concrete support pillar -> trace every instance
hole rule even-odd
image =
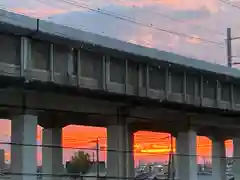
[[[37,117],[32,115],[21,115],[19,116],[14,118],[11,123],[11,143],[12,141],[11,150],[11,171],[13,175],[11,175],[11,180],[32,180],[37,179],[36,173],[37,167],[37,160],[36,155],[37,157],[36,150],[37,150],[36,146],[37,124]],[[15,172],[16,175],[14,175]]]
[[[168,154],[170,155],[169,158],[169,162],[170,164],[168,172],[169,173],[168,176],[171,180],[175,177],[175,160],[174,162],[175,159],[174,154]]]
[[[133,134],[125,124],[119,124],[117,125],[111,125],[107,127],[107,142],[108,146],[107,159],[107,175],[108,177],[112,177],[112,179],[126,179],[126,177],[130,177],[130,178],[134,177],[135,173],[134,172],[134,165],[133,144]]]
[[[176,173],[175,175],[176,179],[185,180],[196,180],[198,179],[197,174],[197,167],[196,148],[196,132],[192,131],[194,130],[190,130],[187,132],[182,132],[178,133],[176,141],[176,167]]]
[[[234,138],[233,141],[233,162],[234,160],[233,167],[233,174],[235,178],[235,180],[239,180],[240,178],[240,138]]]
[[[170,152],[169,156],[170,154],[171,156],[169,158],[170,165],[169,174],[169,178],[172,179],[176,177],[176,172],[177,162],[177,158],[176,154],[173,153],[175,152]],[[173,138],[176,138],[177,136],[177,134],[176,133],[172,133],[170,139],[171,137],[171,140],[170,145],[172,150],[174,147],[173,142]]]
[[[135,175],[135,171],[134,154],[134,132],[130,129],[127,127],[125,128],[127,128],[126,135],[126,149],[127,153],[126,162],[126,177],[130,179],[128,180],[134,179]]]
[[[50,128],[48,129],[43,129],[43,137],[42,142],[43,146],[42,151],[42,173],[47,175],[45,177],[43,174],[43,179],[46,180],[58,180],[62,177],[59,177],[59,175],[63,174],[63,159],[62,148],[60,148],[62,145],[62,128]],[[48,146],[57,146],[55,147],[46,147]],[[50,176],[46,174],[54,175],[56,176]]]
[[[107,155],[107,175],[108,177],[112,177],[116,179],[119,177],[123,177],[125,174],[124,169],[124,165],[125,159],[124,152],[122,152],[126,149],[123,147],[124,143],[124,126],[118,125],[112,125],[107,127],[107,150],[108,148]]]
[[[226,180],[226,155],[225,144],[223,139],[217,139],[213,138],[212,141],[212,179],[225,180]]]
[[[4,149],[0,149],[0,169],[4,169],[5,167],[5,153]]]

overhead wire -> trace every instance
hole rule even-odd
[[[92,148],[77,148],[78,149],[87,150],[91,149],[92,151]],[[65,148],[70,148],[68,147],[62,147]],[[12,145],[14,144],[12,143],[10,144]],[[75,149],[76,149],[76,148],[72,148]],[[7,143],[9,144],[11,143]],[[23,146],[25,146],[24,144]],[[55,146],[55,148],[56,148],[56,147]],[[161,154],[162,154],[162,153],[161,152]]]
[[[92,8],[85,4],[80,4],[75,2],[71,0],[58,0],[58,1],[72,5],[75,7],[85,9],[96,12],[119,19],[144,27],[146,27],[155,30],[159,32],[167,33],[171,35],[175,35],[181,37],[187,38],[190,40],[196,40],[200,42],[196,44],[203,43],[213,45],[218,45],[215,47],[221,48],[225,48],[225,44],[220,42],[217,42],[193,35],[190,35],[173,31],[168,30],[166,29],[160,28],[154,25],[150,24],[146,24],[139,21],[134,21],[136,20],[131,19],[130,20],[128,16],[123,17],[116,14],[113,14],[113,12],[106,11],[98,8],[96,9]],[[49,6],[52,7],[53,5],[48,2],[50,1],[40,0],[36,0],[41,3]],[[78,24],[79,27],[86,31],[92,32],[92,30],[85,27],[84,25]],[[198,59],[199,57],[192,54],[183,54],[189,56],[190,56],[193,58],[194,58]],[[147,42],[146,46],[148,47],[152,47],[152,44]],[[30,12],[33,17],[37,17],[37,15],[32,12]],[[106,34],[103,32],[97,32],[100,34]],[[22,13],[20,14],[27,15],[27,13],[26,13]],[[204,48],[208,48],[206,47],[204,46]],[[171,50],[172,52],[172,48],[170,48]]]
[[[208,32],[218,33],[216,34],[221,35],[223,36],[224,34],[211,29],[203,28],[202,26],[194,25],[192,26],[200,28],[210,31]],[[164,17],[164,14],[158,13],[159,15],[163,15],[161,16],[166,18],[180,23],[184,23],[184,21],[181,21],[177,19],[170,17],[166,15]],[[52,6],[49,3],[49,1],[41,0],[37,0],[44,4],[45,4]],[[85,26],[81,25],[77,25],[84,29],[88,31],[92,31],[89,29],[85,28]],[[145,46],[151,46],[149,47],[153,46],[147,42],[143,44],[147,45]],[[126,16],[123,17],[127,18],[131,18],[132,17]],[[106,34],[103,32],[98,32],[98,33],[102,34]],[[190,55],[191,57],[196,58],[198,58],[192,55]],[[225,47],[223,46],[217,46],[223,48]],[[118,0],[116,1],[120,1],[122,0]],[[66,3],[65,0],[64,2]],[[155,11],[154,13],[156,13]],[[196,38],[195,36],[194,38]]]
[[[240,7],[231,3],[229,0],[218,0],[221,2],[227,5],[237,9],[240,10]],[[238,55],[236,56],[232,56],[232,58],[238,58],[236,59],[240,58]],[[240,63],[236,62],[233,62],[234,65],[239,65]]]
[[[2,141],[1,143],[0,141],[0,145],[7,145],[16,146],[33,147],[47,148],[58,149],[65,149],[76,150],[85,151],[96,150],[96,148],[86,147],[76,147],[68,146],[54,145],[36,144],[18,143],[10,142],[6,142]],[[105,149],[101,149],[101,151],[112,152],[120,152],[129,153],[133,153],[133,151],[129,150],[125,150],[113,149],[109,148],[107,149],[103,148]],[[159,152],[159,154],[163,155],[167,155],[170,153],[168,152]],[[186,156],[189,154],[181,153],[177,153],[178,155],[182,155]],[[196,154],[193,156],[197,156],[202,157],[200,156],[209,157],[206,155],[200,155]],[[153,154],[157,154],[155,153],[151,153],[149,150],[149,155]],[[196,145],[197,148],[203,146]],[[208,145],[210,146],[204,146],[211,148],[212,146]],[[208,156],[211,157],[213,156]],[[170,148],[170,145],[169,146]],[[240,156],[239,157],[240,159]]]
[[[47,20],[43,18],[39,15],[35,13],[34,14],[34,10],[26,12],[25,13],[21,11],[17,11],[17,12],[13,9],[5,7],[5,6],[0,4],[0,9],[6,10],[6,11],[19,14],[22,15],[34,18],[42,20]],[[55,5],[53,6],[53,4],[50,4],[49,1],[40,0],[36,0],[39,2],[50,7],[57,7],[55,6],[60,6],[57,4]],[[87,28],[83,25],[79,23],[78,24],[78,25],[82,30],[91,32],[91,30]],[[16,20],[10,17],[7,18],[11,18],[10,19],[15,21]],[[101,34],[105,34],[102,32],[98,33]],[[66,35],[64,34],[60,33],[63,35]]]
[[[149,11],[143,8],[141,8],[141,10],[137,13],[142,12],[146,12],[146,13],[155,15],[172,21],[183,24],[195,27],[195,28],[199,28],[206,31],[216,34],[220,35],[225,37],[226,36],[225,33],[221,32],[218,31],[213,29],[207,28],[203,26],[199,25],[186,23],[186,22],[177,18],[175,18],[171,16],[166,15],[166,14],[154,11]],[[134,5],[130,5],[126,4],[124,6],[130,7],[132,8],[136,8],[138,7]],[[115,0],[113,1],[120,2],[126,2],[126,0]],[[124,16],[132,19],[133,18],[129,16],[125,16],[124,14]],[[73,2],[78,3],[77,1],[72,0]],[[103,9],[101,10],[107,11],[109,10]]]
[[[193,40],[200,41],[196,44],[200,44],[204,43],[205,44],[216,45],[216,47],[225,49],[225,42],[217,42],[210,39],[207,39],[199,36],[186,34],[181,32],[178,32],[161,28],[153,24],[148,24],[137,20],[130,18],[132,17],[119,15],[111,11],[106,10],[98,7],[96,8],[90,7],[89,5],[77,2],[73,0],[57,0],[55,1],[63,2],[67,3],[79,8],[87,9],[87,10],[102,14],[103,15],[109,16],[113,18],[114,18],[143,27],[147,28],[160,32],[167,33],[171,35],[175,35],[179,37],[183,37],[188,39],[189,40]],[[184,53],[185,56],[190,56],[190,57],[198,59],[200,57],[197,55]],[[143,44],[145,45],[143,46],[152,47],[152,44],[148,42],[147,42]],[[179,20],[169,17],[168,16],[168,20],[170,18],[171,19],[179,22]],[[215,32],[215,34],[217,33],[223,36],[224,35],[223,33]],[[204,46],[204,47],[200,46],[205,49],[206,47],[207,49],[209,48]],[[208,30],[213,32],[215,30]],[[104,32],[102,32],[100,33],[104,34]],[[44,1],[46,0],[42,0],[40,1]],[[170,48],[171,50],[172,52],[172,48]],[[183,23],[183,22],[184,21],[180,22]],[[213,61],[216,62],[216,60]]]
[[[229,1],[222,0],[218,0],[224,3],[237,9],[240,10],[240,7],[233,4]]]
[[[7,172],[1,172],[1,176],[0,177],[2,177],[5,175],[12,176],[10,175],[19,176],[26,176],[49,177],[59,177],[57,178],[63,177],[67,177],[71,179],[73,179],[70,177],[74,176],[74,180],[76,178],[81,178],[81,179],[85,178],[94,179],[98,176],[96,175],[88,175],[80,173],[65,173],[67,172],[61,173],[41,173],[43,172],[35,173],[29,173],[23,172],[25,173],[15,172],[11,172],[5,171]],[[117,179],[121,178],[119,179],[129,180],[133,180],[136,178],[132,177],[127,177],[111,176],[106,175],[102,176],[102,175],[98,178],[106,178],[119,180]]]
[[[225,33],[221,32],[218,31],[213,29],[207,28],[203,26],[199,25],[186,23],[186,21],[181,20],[177,18],[170,16],[167,15],[163,13],[154,11],[153,10],[149,11],[143,8],[141,8],[140,12],[145,12],[151,14],[153,14],[160,17],[171,20],[172,21],[183,24],[195,27],[195,28],[199,28],[206,31],[216,34],[220,35],[225,37],[226,36]],[[134,5],[126,5],[127,7],[136,8],[138,7]],[[113,1],[122,2],[126,2],[126,0],[115,0]]]
[[[81,4],[77,3],[72,0],[57,0],[66,4],[66,3],[78,8],[87,9],[91,11],[97,12],[109,16],[116,18],[121,19],[124,21],[129,21],[127,22],[133,23],[140,26],[149,28],[157,31],[160,32],[168,33],[168,34],[186,38],[190,40],[196,40],[200,42],[196,44],[200,44],[202,43],[212,45],[216,45],[216,47],[221,48],[225,48],[225,44],[220,42],[216,42],[211,40],[205,39],[201,37],[186,34],[159,28],[156,26],[151,24],[147,24],[130,19],[129,18],[128,16],[123,17],[108,11],[106,12],[98,8],[96,9],[92,8],[87,5],[83,4]],[[41,0],[36,0],[39,2],[50,7],[53,7],[53,4],[50,4],[49,1]],[[195,55],[191,53],[189,54],[184,53],[183,55],[198,59],[199,57],[199,55]],[[79,24],[78,25],[79,27],[86,31],[92,32],[92,30],[83,25]],[[152,43],[147,42],[142,46],[152,47]],[[36,18],[37,17],[39,18],[37,14],[34,13],[34,10],[33,12],[29,12],[32,16]],[[106,35],[105,32],[98,32],[99,34]],[[28,13],[19,12],[21,13],[19,14],[28,15]],[[201,46],[203,48],[207,48],[209,47]],[[60,3],[56,3],[58,7],[59,4]],[[14,12],[12,9],[11,12]],[[170,48],[171,50],[172,52],[172,48]],[[63,35],[65,34],[60,33]],[[207,58],[209,57],[204,57]]]
[[[194,36],[179,32],[177,32],[161,28],[158,27],[152,24],[146,24],[142,22],[128,18],[120,16],[109,11],[102,10],[101,8],[94,8],[90,7],[86,4],[81,4],[71,0],[57,0],[60,1],[75,5],[75,6],[90,10],[91,11],[95,12],[108,16],[125,21],[131,23],[144,27],[145,27],[170,34],[173,35],[181,36],[186,38],[197,39],[202,41],[206,43],[209,43],[218,45],[222,47],[224,47],[224,43],[217,42],[199,37]]]
[[[30,16],[34,18],[39,18],[37,14],[33,12],[26,12],[28,13],[21,12],[17,12],[17,14],[23,15],[26,16]],[[10,8],[8,8],[0,4],[0,9],[4,10],[9,12],[16,13],[16,12]]]
[[[169,33],[174,34],[181,36],[187,37],[191,37],[191,36],[184,34],[172,31],[170,31],[163,29],[157,28],[157,29],[157,30]],[[122,17],[118,16],[116,16],[114,15],[115,18],[118,18],[123,20],[133,22],[131,23],[136,23],[140,25],[142,24],[143,25],[142,23],[137,22],[127,19],[123,19]],[[111,14],[107,13],[107,14],[100,9],[95,10],[97,9],[93,10],[95,11],[100,12],[106,15],[109,14],[107,15],[114,16]],[[207,41],[206,42],[215,44],[219,44],[218,43],[211,41]],[[150,27],[148,24],[147,26],[151,28],[152,27],[156,28],[157,27],[153,26],[151,23]],[[84,7],[84,8],[88,8],[87,9],[91,7],[86,6],[88,7]],[[200,38],[198,39],[202,40],[204,39]],[[66,0],[61,0],[64,1],[66,2]],[[92,10],[94,9],[89,9]],[[146,26],[145,24],[144,26]],[[194,38],[196,38],[195,36]]]
[[[157,31],[167,33],[171,35],[176,35],[182,37],[193,39],[196,39],[201,41],[204,43],[208,43],[217,45],[220,47],[224,48],[224,43],[211,40],[200,37],[187,34],[179,32],[168,30],[163,28],[159,28],[159,27],[152,24],[149,24],[145,23],[132,19],[128,18],[130,17],[125,17],[112,13],[114,12],[104,10],[100,8],[93,8],[86,4],[79,3],[72,0],[58,0],[58,1],[73,5],[73,6],[85,9],[104,15],[108,16],[124,21],[140,26],[156,30]],[[37,1],[46,2],[46,1],[41,0],[37,0]]]

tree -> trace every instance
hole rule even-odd
[[[71,159],[68,163],[66,169],[67,167],[67,172],[71,174],[71,178],[76,179],[78,176],[79,178],[80,173],[83,174],[87,173],[91,166],[90,156],[89,154],[82,151],[77,151],[79,152],[75,152]]]

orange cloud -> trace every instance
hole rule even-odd
[[[200,37],[195,35],[191,36],[193,37],[189,37],[185,40],[187,40],[187,42],[194,44],[201,44],[202,42]]]
[[[117,2],[116,3],[127,6],[141,7],[148,6],[163,5],[168,6],[175,9],[182,10],[195,10],[199,9],[203,7],[206,7],[210,12],[214,13],[218,11],[221,8],[220,3],[216,0],[208,1],[210,0],[204,0],[200,1],[194,0],[155,0],[137,0],[139,1],[131,0],[117,0]]]
[[[135,7],[139,7],[141,8],[147,6],[160,6],[162,5],[167,6],[174,9],[181,10],[197,10],[203,7],[206,7],[210,12],[215,13],[219,11],[222,7],[220,2],[217,0],[211,0],[213,1],[205,0],[198,1],[196,0],[163,0],[116,0],[109,2],[112,4],[121,5],[119,6]],[[36,17],[46,17],[57,14],[65,13],[74,10],[81,10],[82,8],[77,6],[80,5],[88,5],[92,8],[100,8],[105,6],[105,2],[103,1],[95,1],[91,2],[87,2],[86,4],[83,4],[79,2],[69,3],[65,3],[65,2],[61,4],[55,3],[48,5],[48,3],[43,3],[45,4],[38,7],[36,2],[36,8],[22,7],[11,9],[14,12],[23,14]],[[62,7],[58,6],[62,4]],[[53,5],[56,4],[56,6]]]
[[[170,153],[172,150],[170,149],[147,149],[139,151],[142,153],[148,153],[146,154],[151,153]],[[175,149],[173,149],[173,153],[174,151],[175,153]]]
[[[150,48],[152,48],[156,47],[158,42],[156,40],[154,37],[154,35],[156,32],[149,28],[141,27],[137,29],[131,37],[130,36],[128,42],[131,43],[139,45]],[[160,31],[159,34],[161,33]]]
[[[16,13],[22,14],[33,17],[42,17],[40,18],[47,17],[53,15],[64,13],[68,12],[69,11],[68,9],[64,10],[63,9],[47,8],[33,8],[35,9],[27,8],[14,8],[10,10],[14,11]]]

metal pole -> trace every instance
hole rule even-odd
[[[175,158],[174,154],[173,143],[173,137],[171,134],[171,147],[172,161],[172,172],[171,170],[172,174],[172,180],[176,179],[175,178],[175,163],[174,158]]]
[[[169,155],[168,170],[167,179],[170,180],[170,179],[174,179],[174,162],[173,158],[174,160],[173,153],[174,153],[173,150],[173,138],[171,134],[170,139],[170,151]]]
[[[92,156],[92,161],[94,165],[95,162],[95,153],[93,151]]]
[[[227,28],[227,55],[228,67],[232,67],[232,54],[231,39],[232,41],[231,36],[231,28]]]
[[[96,143],[97,141],[96,146],[96,152],[97,166],[97,180],[99,180],[99,140],[97,137],[97,140]]]

